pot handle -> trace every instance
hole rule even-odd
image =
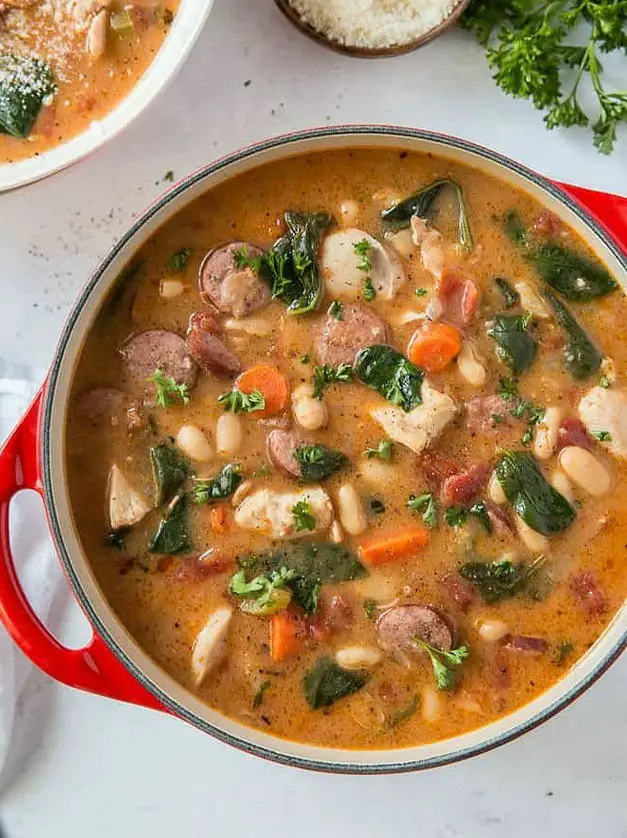
[[[22,489],[32,489],[43,497],[39,457],[39,438],[40,416],[43,404],[44,385],[0,452],[0,619],[17,645],[34,664],[54,679],[70,686],[105,696],[162,710],[161,704],[126,670],[96,633],[86,648],[75,650],[68,649],[58,642],[37,617],[27,600],[18,578],[10,546],[9,529],[9,507],[12,497]]]
[[[611,235],[625,254],[627,254],[627,198],[616,195],[558,182],[553,183],[585,208]]]

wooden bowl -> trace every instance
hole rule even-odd
[[[460,0],[449,15],[438,25],[410,42],[389,47],[375,48],[367,48],[345,45],[330,39],[302,20],[298,13],[293,9],[288,0],[274,0],[277,6],[288,20],[301,32],[314,41],[333,51],[352,56],[366,58],[389,57],[408,53],[437,38],[456,23],[470,3],[470,0]]]

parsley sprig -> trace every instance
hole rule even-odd
[[[312,514],[310,505],[307,500],[301,500],[294,505],[291,510],[295,520],[295,526],[296,532],[310,531],[314,531],[316,527],[316,517]]]
[[[316,366],[314,369],[314,376],[313,397],[321,400],[326,387],[333,383],[340,382],[346,382],[352,380],[353,371],[351,364],[341,363],[337,368],[329,365]]]
[[[225,410],[234,413],[239,413],[244,412],[248,413],[265,410],[265,400],[263,395],[260,390],[254,389],[249,393],[245,393],[235,388],[220,395],[217,400],[218,404],[223,405]]]
[[[186,406],[190,401],[190,394],[188,386],[185,383],[179,384],[171,377],[167,377],[161,369],[156,369],[153,375],[146,380],[155,385],[155,400],[157,405],[164,408],[169,407],[179,402]]]
[[[418,636],[414,636],[413,640],[416,644],[424,649],[430,657],[437,686],[439,690],[448,690],[452,686],[454,677],[454,668],[460,665],[469,655],[469,647],[463,646],[447,651],[442,650],[430,644]]]
[[[619,123],[627,122],[627,90],[609,92],[603,84],[603,68],[599,54],[627,50],[627,2],[622,0],[566,0],[474,0],[462,21],[465,27],[474,31],[481,43],[486,47],[487,59],[496,83],[507,93],[513,96],[530,99],[537,108],[546,111],[544,121],[548,128],[590,125],[591,117],[582,106],[582,82],[587,79],[596,98],[597,117],[592,126],[594,146],[602,153],[609,154],[614,148]]]

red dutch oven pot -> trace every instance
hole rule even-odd
[[[64,418],[72,372],[86,333],[125,263],[160,226],[198,196],[219,183],[261,165],[297,154],[336,148],[383,147],[431,153],[476,167],[527,192],[575,228],[589,243],[627,289],[627,198],[553,182],[491,151],[455,138],[413,129],[379,126],[349,126],[308,131],[276,138],[235,153],[205,167],[173,187],[147,211],[111,251],[86,286],[65,327],[47,380],[0,454],[0,617],[14,640],[35,665],[59,682],[90,692],[175,714],[214,736],[251,753],[291,765],[335,772],[374,773],[414,770],[453,762],[484,752],[518,736],[554,715],[591,685],[627,646],[627,605],[617,614],[602,636],[560,682],[526,706],[484,728],[441,742],[398,750],[353,751],[304,745],[286,741],[228,719],[204,704],[163,672],[130,637],[104,598],[91,573],[72,522],[64,476]],[[84,649],[70,650],[59,643],[36,617],[18,581],[9,541],[9,503],[20,489],[33,489],[43,497],[52,537],[70,585],[94,629],[91,642]]]

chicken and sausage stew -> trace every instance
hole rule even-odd
[[[256,169],[213,189],[163,227],[127,267],[91,330],[75,374],[67,431],[67,471],[76,527],[99,582],[120,619],[145,650],[184,686],[227,715],[285,738],[349,748],[403,747],[441,739],[484,725],[528,702],[555,682],[590,647],[623,602],[627,585],[627,470],[627,348],[621,336],[627,309],[619,284],[574,232],[523,193],[480,172],[430,156],[368,148],[302,156]]]
[[[93,121],[104,118],[133,87],[152,61],[167,34],[179,0],[134,0],[130,3],[113,0],[0,0],[0,164],[35,156],[85,131]]]

